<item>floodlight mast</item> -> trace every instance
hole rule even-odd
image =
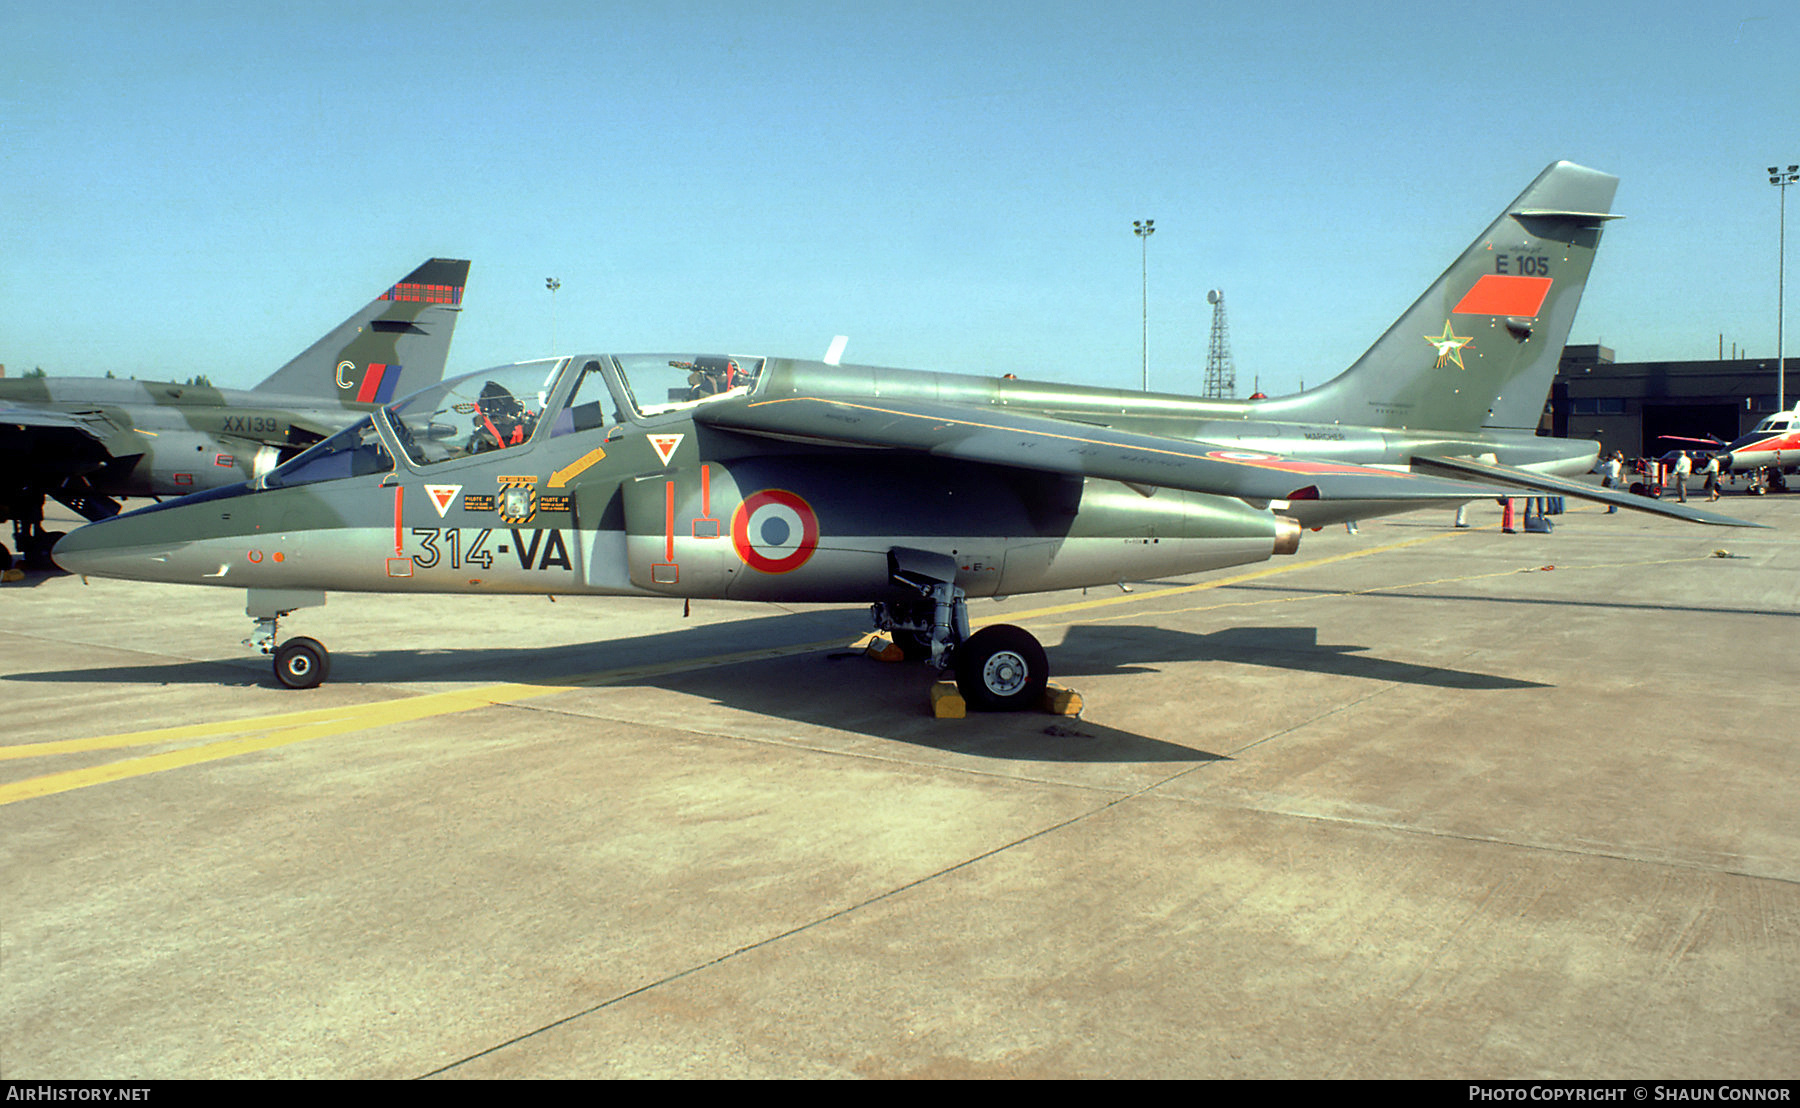
[[[1148,392],[1148,363],[1147,352],[1148,348],[1147,307],[1147,241],[1149,236],[1154,233],[1154,220],[1146,220],[1133,222],[1134,234],[1139,237],[1142,245],[1143,322],[1143,351],[1142,390]]]
[[[1780,195],[1778,235],[1778,308],[1777,345],[1777,372],[1778,380],[1777,411],[1787,411],[1785,400],[1784,309],[1785,257],[1785,191],[1787,186],[1800,181],[1800,165],[1788,165],[1784,171],[1776,166],[1768,166],[1769,182],[1778,188]]]

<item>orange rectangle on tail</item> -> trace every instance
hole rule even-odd
[[[1531,277],[1495,274],[1487,274],[1482,276],[1452,310],[1456,314],[1474,314],[1498,316],[1536,317],[1554,279],[1547,277]]]

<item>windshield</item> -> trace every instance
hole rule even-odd
[[[765,359],[743,355],[630,354],[615,356],[632,403],[640,415],[653,415],[701,404],[724,397],[747,394],[755,385],[762,371]]]
[[[278,488],[392,471],[395,463],[377,433],[371,416],[365,418],[326,439],[268,473],[263,480],[263,488]]]
[[[562,409],[552,421],[548,434],[553,437],[609,426],[608,412],[611,425],[623,421],[607,385],[602,363],[596,356],[579,359],[581,367]]]
[[[547,359],[485,370],[455,378],[417,392],[389,409],[390,419],[409,459],[416,465],[427,466],[462,457],[517,447],[531,440],[563,359]]]

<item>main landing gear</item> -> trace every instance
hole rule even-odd
[[[1041,645],[1031,634],[1016,626],[1001,624],[983,628],[958,646],[953,657],[953,667],[958,687],[966,702],[980,709],[996,711],[1015,711],[1037,706],[1042,702],[1047,683],[1047,658]]]
[[[25,569],[52,570],[56,568],[51,556],[52,547],[65,535],[60,531],[47,531],[42,527],[44,498],[42,493],[25,492],[0,506],[4,511],[0,519],[11,518],[13,522],[13,549],[0,544],[0,571],[13,568],[16,563]]]
[[[1790,490],[1785,475],[1778,467],[1766,467],[1751,473],[1747,492],[1752,495],[1763,495],[1769,493],[1785,493]]]
[[[970,707],[988,711],[1017,711],[1041,704],[1047,683],[1047,658],[1041,645],[1029,632],[1012,625],[992,625],[970,634],[965,591],[954,584],[955,561],[943,555],[897,549],[889,553],[891,581],[920,593],[920,600],[874,604],[870,613],[877,629],[889,634],[909,659],[929,659],[936,668],[953,670],[959,692]]]
[[[279,619],[302,607],[323,605],[325,593],[290,590],[254,590],[250,591],[245,613],[256,620],[256,628],[243,643],[273,657],[273,671],[277,680],[287,688],[304,689],[318,687],[330,674],[330,659],[328,651],[318,640],[306,636],[295,637],[276,645]]]

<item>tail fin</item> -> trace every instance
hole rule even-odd
[[[1341,375],[1317,389],[1258,407],[1287,418],[1441,430],[1534,429],[1538,424],[1596,252],[1618,181],[1617,177],[1562,161],[1545,169],[1362,357]]]
[[[254,391],[343,402],[383,403],[441,380],[470,265],[468,260],[434,259],[427,261],[255,387]]]

